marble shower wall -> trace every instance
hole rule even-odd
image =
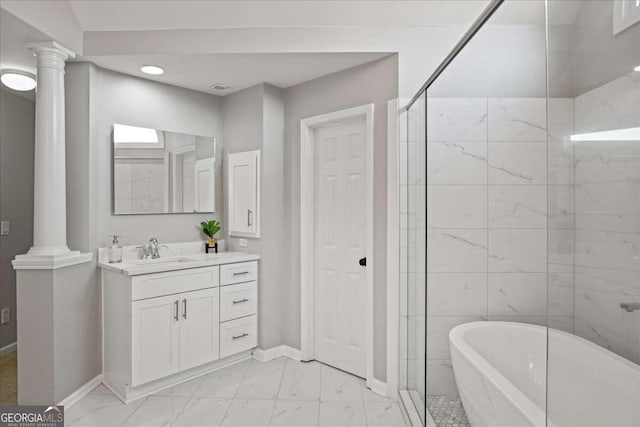
[[[566,329],[573,328],[573,259],[572,156],[572,149],[560,141],[573,130],[573,99],[554,99],[550,101],[550,129],[551,139],[547,143],[547,103],[545,98],[429,98],[427,106],[427,311],[427,394],[456,395],[457,391],[451,365],[448,338],[449,331],[458,324],[483,320],[517,321],[547,325],[547,314],[554,314],[554,321]],[[547,307],[549,297],[555,302]]]
[[[640,141],[595,141],[575,143],[575,276],[576,284],[575,307],[575,330],[576,334],[592,341],[636,363],[640,363],[640,312],[628,313],[620,308],[620,302],[640,302]],[[622,77],[575,98],[576,133],[582,133],[634,127],[640,127],[640,73],[635,72]]]

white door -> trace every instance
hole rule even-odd
[[[215,212],[215,182],[214,165],[215,161],[214,157],[196,160],[193,169],[194,173],[193,177],[194,183],[194,198],[195,212]]]
[[[365,325],[365,308],[366,288],[365,267],[358,263],[366,254],[366,139],[365,118],[355,118],[329,127],[317,128],[315,132],[316,185],[316,213],[315,236],[316,248],[315,271],[315,339],[316,359],[333,366],[362,377],[366,376]]]
[[[180,371],[219,359],[219,288],[212,288],[180,294],[180,316],[181,320],[180,329]]]
[[[229,214],[230,234],[236,236],[259,237],[259,222],[260,218],[258,212],[260,200],[259,196],[260,192],[259,169],[260,151],[252,151],[250,152],[236,153],[228,155],[229,191]]]
[[[179,295],[168,296],[153,298],[132,302],[132,335],[131,340],[133,348],[132,361],[132,387],[178,372],[179,368]]]
[[[195,190],[194,173],[196,161],[195,158],[195,150],[194,150],[181,154],[182,166],[182,175],[181,179],[182,185],[180,192],[182,196],[182,208],[177,212],[192,212],[196,209],[194,201],[195,197]]]

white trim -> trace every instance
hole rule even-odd
[[[373,392],[381,396],[388,396],[387,391],[387,383],[384,382],[374,378],[371,378],[366,380],[366,386]]]
[[[17,347],[17,342],[13,342],[0,348],[0,357],[1,357],[16,351]]]
[[[373,379],[374,350],[373,343],[374,267],[374,179],[375,175],[374,164],[374,103],[364,105],[303,119],[300,123],[300,194],[301,216],[301,360],[311,360],[315,358],[314,342],[315,338],[315,294],[315,168],[314,128],[351,118],[364,116],[365,120],[366,136],[367,187],[366,194],[366,234],[367,238],[366,251],[367,262],[366,273],[365,327],[366,377],[368,381]]]
[[[32,255],[28,254],[22,255],[17,255],[16,257],[12,262],[13,268],[16,270],[51,270],[70,266],[83,263],[91,262],[93,258],[93,253],[81,253],[77,251],[71,251],[67,253],[54,255]]]
[[[99,385],[102,383],[103,375],[99,374],[78,389],[62,400],[57,404],[65,407],[65,410],[67,410],[78,402],[92,391]]]
[[[294,348],[286,345],[281,345],[279,346],[264,350],[257,348],[253,351],[253,358],[259,361],[264,362],[276,359],[283,356],[296,361],[301,361],[300,350]]]
[[[399,258],[400,248],[400,238],[399,234],[400,224],[399,182],[399,115],[400,103],[398,98],[387,102],[388,119],[387,152],[387,329],[386,333],[387,351],[387,368],[386,372],[387,384],[387,395],[396,396],[398,388],[399,366],[399,294],[400,262]]]

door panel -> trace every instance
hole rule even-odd
[[[231,235],[243,235],[249,237],[259,237],[259,171],[259,151],[253,151],[249,152],[237,153],[228,155],[228,169],[229,183],[228,187],[229,201],[229,231]]]
[[[132,387],[178,372],[179,368],[179,310],[177,304],[180,297],[176,295],[153,298],[132,302]]]
[[[365,119],[359,118],[315,130],[316,168],[316,292],[316,359],[357,375],[364,377],[366,372],[365,345],[365,308],[366,288],[365,267],[359,266],[359,259],[366,255],[366,237],[365,233],[366,213],[366,140]]]
[[[180,371],[219,359],[219,288],[212,288],[180,294],[181,323],[180,328]]]

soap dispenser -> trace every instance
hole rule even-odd
[[[118,238],[122,236],[114,235],[110,235],[113,239],[112,244],[108,247],[108,251],[109,263],[117,263],[122,261],[122,246],[118,243]]]

